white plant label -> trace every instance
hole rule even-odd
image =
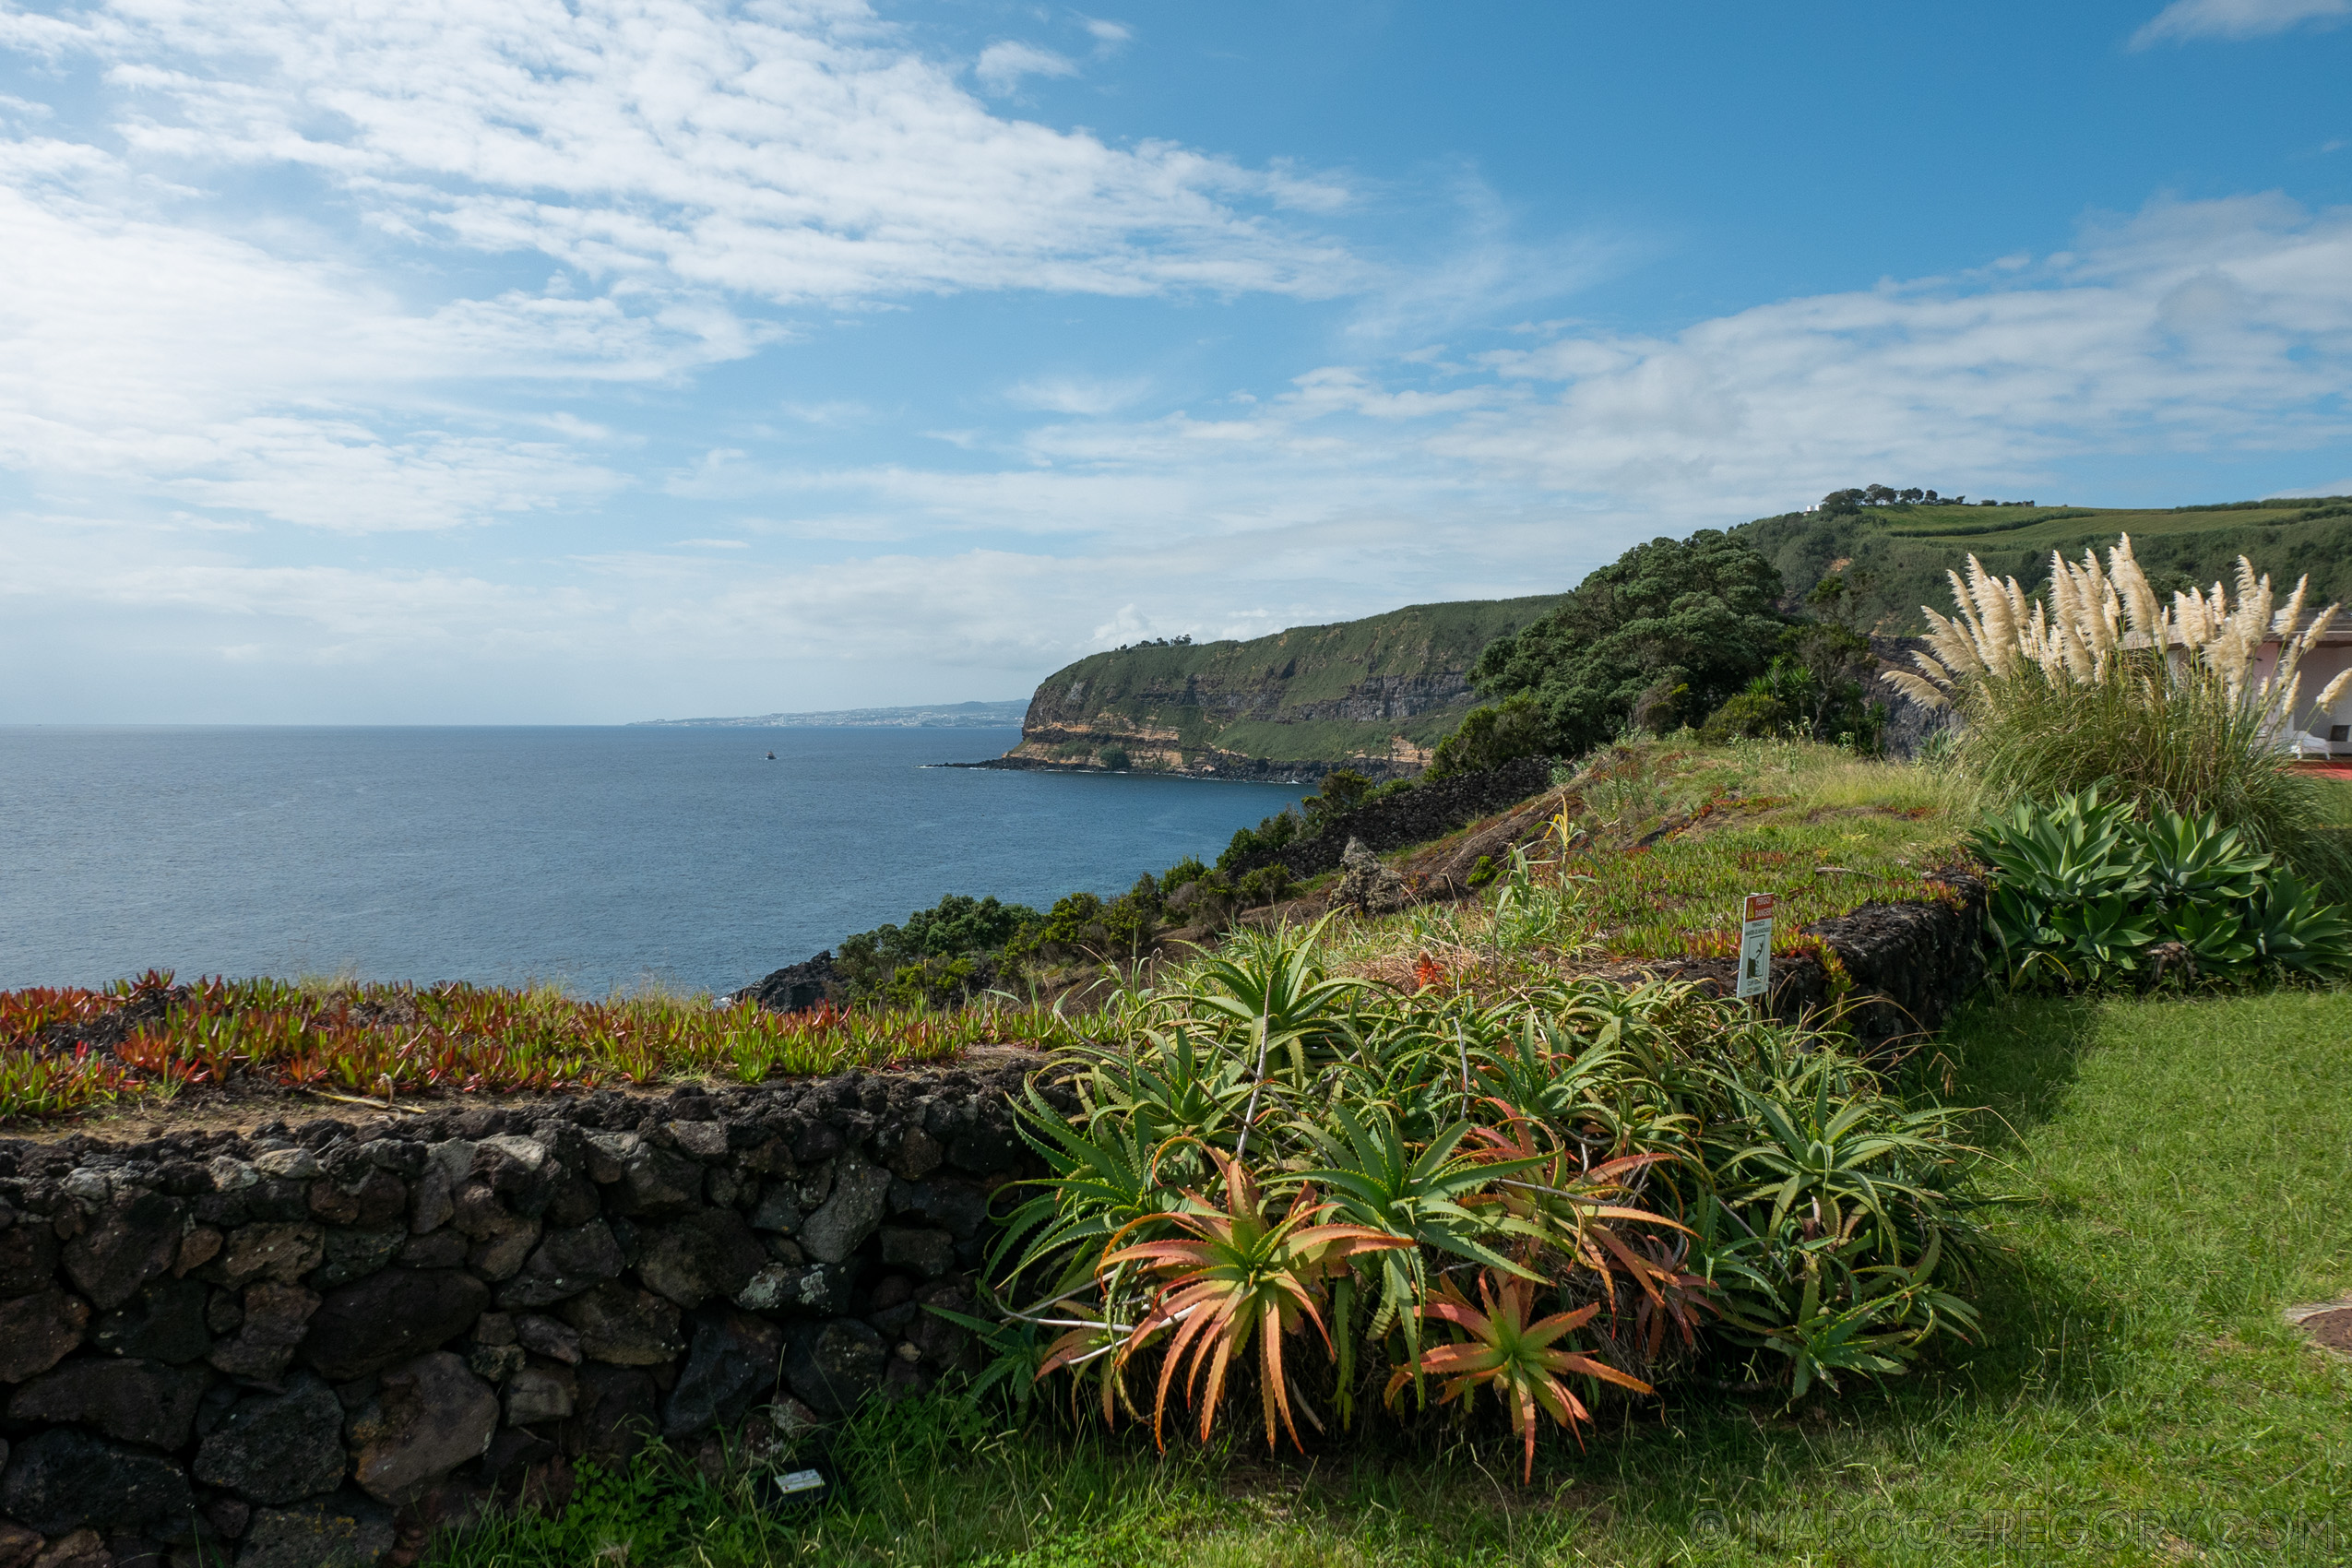
[[[1743,999],[1765,994],[1768,990],[1775,895],[1756,894],[1746,897],[1735,996]]]

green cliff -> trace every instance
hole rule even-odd
[[[1467,672],[1487,643],[1523,626],[1557,605],[1559,595],[1416,605],[1356,621],[1294,628],[1247,641],[1146,644],[1089,656],[1054,673],[1040,685],[1027,709],[1021,743],[1005,760],[1012,765],[1139,768],[1230,778],[1310,776],[1341,765],[1382,778],[1415,773],[1473,703]]]

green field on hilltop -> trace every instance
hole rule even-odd
[[[1799,602],[1833,570],[1844,576],[1852,597],[1843,614],[1849,623],[1874,631],[1909,634],[1925,630],[1920,606],[1949,612],[1951,594],[1945,574],[1973,554],[1995,576],[2014,576],[2029,589],[2046,579],[2052,550],[2075,557],[2087,548],[2105,549],[2121,533],[2131,534],[2140,564],[2162,592],[2233,578],[2237,557],[2246,554],[2284,590],[2307,573],[2319,602],[2352,599],[2352,499],[2322,498],[2162,509],[1894,505],[1842,514],[1794,513],[1751,522],[1738,530],[1766,555],[1782,574],[1788,603]]]

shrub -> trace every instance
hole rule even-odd
[[[1309,797],[1302,802],[1310,826],[1318,830],[1333,819],[1361,805],[1373,788],[1371,780],[1351,769],[1340,768],[1325,776],[1316,795]]]
[[[2025,802],[1982,825],[1969,847],[1995,873],[1987,921],[2011,983],[2074,988],[2145,976],[2151,981],[2176,964],[2187,979],[2227,981],[2282,969],[2318,975],[2352,968],[2352,924],[2335,906],[2321,903],[2302,880],[2213,816],[2191,817],[2161,808],[2138,820],[2123,801],[2104,801],[2096,789],[2044,805]]]
[[[2099,789],[2105,798],[2144,813],[2158,809],[2213,819],[2310,873],[2343,886],[2346,865],[2315,781],[2297,774],[2280,745],[2299,705],[2299,660],[2335,620],[2335,605],[2306,618],[2304,583],[2275,610],[2270,581],[2240,557],[2235,605],[2221,588],[2176,594],[2168,610],[2160,604],[2132,556],[2128,535],[2110,550],[2106,571],[2089,552],[2078,566],[2053,555],[2049,604],[2029,598],[2013,579],[1994,580],[1971,555],[1966,578],[1951,573],[1957,618],[1929,612],[1932,652],[1918,655],[1919,671],[1889,677],[1922,704],[1955,706],[1964,722],[1952,756],[1990,805],[2004,807]],[[2275,628],[2286,634],[2276,670],[2263,674],[2257,661]],[[2317,707],[2331,706],[2352,677],[2350,671],[2318,695]]]
[[[1270,1446],[1304,1420],[1326,1430],[1384,1406],[1408,1423],[1452,1394],[1485,1384],[1501,1395],[1509,1451],[1526,1476],[1539,1410],[1560,1428],[1587,1423],[1595,1379],[1638,1396],[1674,1379],[1774,1381],[1792,1397],[1900,1372],[1935,1335],[1968,1331],[1975,1314],[1953,1291],[1976,1228],[1954,1192],[1968,1156],[1952,1112],[1906,1105],[1834,1039],[1771,1024],[1680,983],[1550,982],[1490,1002],[1437,984],[1407,995],[1326,974],[1315,930],[1255,932],[1142,994],[1124,1037],[1074,1049],[1030,1087],[1021,1129],[1050,1167],[996,1240],[990,1268],[1014,1324],[999,1337],[1012,1381],[1057,1380],[1107,1420],[1146,1411],[1161,1443],[1181,1429],[1166,1416],[1179,1388],[1208,1439],[1229,1390]],[[1076,1094],[1068,1115],[1046,1097],[1049,1077]],[[1041,1324],[1060,1337],[1039,1346],[1024,1326]]]
[[[1750,689],[1729,699],[1705,720],[1700,731],[1701,739],[1708,744],[1722,744],[1736,739],[1765,738],[1781,734],[1788,724],[1788,711],[1769,690]]]
[[[1113,744],[1101,747],[1096,754],[1099,764],[1104,768],[1116,771],[1127,769],[1130,762],[1129,754],[1123,746]]]
[[[1423,777],[1433,781],[1462,773],[1491,770],[1522,757],[1545,754],[1550,733],[1542,707],[1533,694],[1521,691],[1498,703],[1475,707],[1437,747]]]
[[[1235,884],[1235,893],[1244,903],[1271,905],[1280,900],[1292,885],[1293,876],[1288,866],[1279,861],[1249,872]]]
[[[911,965],[920,969],[929,961],[975,958],[1001,952],[1042,923],[1046,918],[1027,906],[1003,903],[993,897],[978,899],[964,895],[949,895],[931,909],[912,912],[903,925],[888,924],[847,937],[837,946],[835,965],[851,1000],[872,999],[897,983],[898,971]]]

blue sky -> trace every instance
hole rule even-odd
[[[1557,590],[1638,540],[1788,509],[1849,482],[2122,505],[2352,489],[2352,0],[1803,7],[1156,3],[1115,6],[588,0],[362,6],[318,0],[131,0],[83,7],[0,3],[0,721],[569,722],[1016,695],[1071,657],[1143,635],[1244,636],[1427,600]]]

